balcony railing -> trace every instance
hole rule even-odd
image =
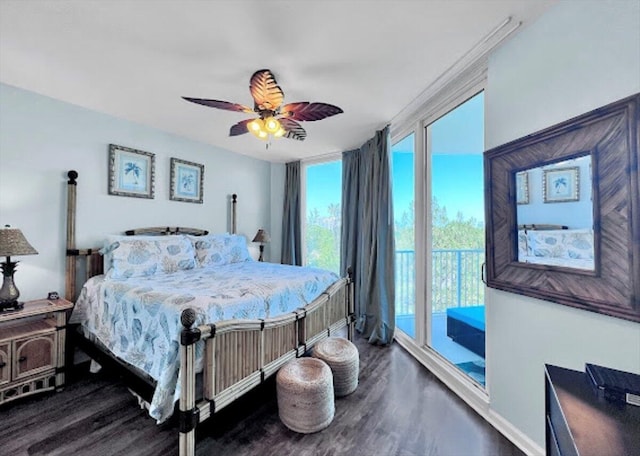
[[[484,251],[480,249],[466,249],[460,250],[448,249],[432,250],[432,312],[445,312],[447,308],[480,305],[484,303],[484,287],[481,280],[481,266],[484,261]],[[396,303],[396,315],[415,315],[415,252],[411,250],[398,250],[395,255],[396,263],[395,273]]]

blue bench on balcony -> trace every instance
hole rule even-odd
[[[469,307],[465,307],[447,308],[447,336],[457,343],[484,358],[485,356],[485,306],[473,306]]]

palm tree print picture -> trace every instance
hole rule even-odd
[[[132,161],[126,161],[125,164],[125,168],[124,172],[125,178],[130,174],[133,179],[133,187],[139,187],[140,183],[140,175],[143,174],[143,170],[136,162]]]
[[[203,193],[204,165],[191,162],[171,157],[170,200],[198,203],[203,204]]]
[[[570,168],[547,169],[543,171],[543,191],[545,203],[568,202],[579,200],[579,167],[568,167]]]
[[[109,194],[113,195],[146,198],[154,198],[155,172],[155,154],[139,150],[111,144],[109,147]]]

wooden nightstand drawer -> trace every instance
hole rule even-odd
[[[52,332],[48,334],[44,334],[34,337],[26,337],[22,339],[18,339],[14,341],[12,354],[13,362],[13,380],[17,380],[49,370],[56,368],[55,358],[56,350],[56,346],[55,329]]]
[[[73,308],[73,304],[63,299],[55,300],[39,300],[26,302],[22,310],[0,312],[0,404],[41,392],[61,388],[65,382],[65,349],[67,312]]]
[[[11,352],[9,343],[0,343],[0,385],[10,382],[11,363],[10,354]]]

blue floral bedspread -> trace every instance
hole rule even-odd
[[[196,325],[232,319],[254,319],[267,318],[290,312],[310,303],[340,278],[333,272],[313,268],[248,261],[210,268],[199,268],[164,275],[115,280],[97,276],[91,279],[84,285],[71,318],[70,323],[80,323],[85,334],[92,334],[118,357],[149,374],[158,383],[148,413],[160,423],[173,414],[174,402],[179,399],[179,352],[180,312],[189,306],[197,312]],[[196,345],[196,371],[202,371],[203,341]]]

